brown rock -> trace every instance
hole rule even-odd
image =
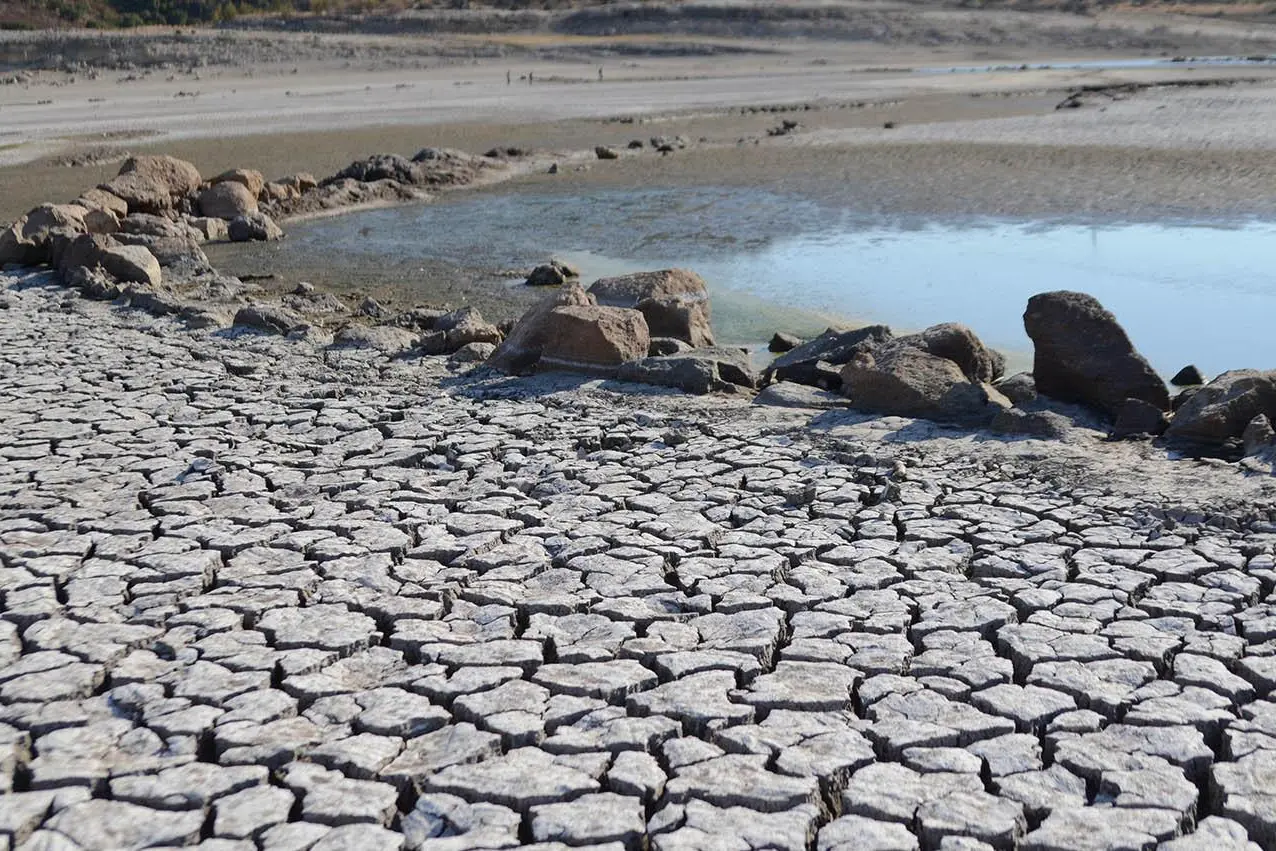
[[[84,216],[89,212],[87,208],[72,204],[49,204],[45,203],[35,208],[27,214],[23,232],[27,238],[37,242],[47,241],[49,234],[53,232],[68,233],[66,232],[81,233],[85,232]]]
[[[121,176],[131,174],[143,176],[155,182],[164,188],[173,202],[195,192],[203,182],[199,172],[191,163],[169,156],[135,156],[126,160],[119,173]]]
[[[199,208],[204,216],[228,220],[258,212],[257,193],[252,192],[242,183],[228,180],[214,185],[199,194]]]
[[[261,172],[250,169],[233,169],[222,173],[211,179],[210,183],[214,186],[228,182],[240,184],[246,188],[255,200],[261,194],[266,182]]]
[[[446,332],[446,350],[452,352],[470,343],[489,343],[495,345],[501,342],[501,333],[495,326],[485,320],[476,308],[466,307],[439,317],[435,322],[435,330]]]
[[[129,213],[144,213],[162,215],[169,213],[173,208],[173,200],[167,188],[162,182],[141,173],[129,173],[120,175],[110,181],[99,186],[99,189],[117,196],[123,200]]]
[[[965,425],[982,426],[988,424],[999,411],[1010,407],[1010,401],[988,385],[970,381],[953,361],[933,355],[912,346],[893,346],[874,354],[862,352],[845,365],[841,372],[845,392],[855,409],[877,413],[922,418]]]
[[[100,268],[120,283],[138,283],[153,287],[160,286],[162,275],[161,266],[153,254],[143,246],[119,245],[110,236],[83,234],[70,241],[62,250],[58,259],[59,268],[63,275],[69,277],[76,268],[95,269]]]
[[[83,220],[86,232],[96,234],[114,234],[120,229],[120,220],[112,210],[98,208],[88,210],[84,215]]]
[[[256,212],[239,216],[231,220],[228,229],[229,239],[234,242],[257,241],[273,241],[283,238],[283,232],[271,218],[262,212]]]
[[[696,347],[715,345],[710,322],[710,304],[705,282],[694,272],[683,269],[669,269],[597,280],[589,289],[599,305],[635,309],[643,313],[651,333],[657,336],[679,338]]]
[[[1246,456],[1256,456],[1270,449],[1276,441],[1276,433],[1268,416],[1264,414],[1259,414],[1246,427],[1242,435],[1242,439],[1244,450]]]
[[[545,344],[538,365],[540,369],[560,369],[613,376],[621,363],[645,357],[650,343],[650,334],[644,315],[637,310],[593,305],[557,306],[550,312],[546,324]]]
[[[525,312],[488,361],[489,366],[510,374],[522,374],[532,370],[540,358],[547,339],[550,315],[555,308],[562,306],[587,306],[595,303],[593,297],[586,293],[579,283],[572,282],[567,284],[562,290],[551,294]]]
[[[0,231],[0,267],[6,264],[35,265],[46,262],[49,258],[48,246],[39,244],[27,238],[24,233],[27,218],[23,217]]]
[[[198,234],[200,239],[205,242],[222,242],[229,240],[228,223],[220,218],[202,217],[193,217],[186,220],[187,225]]]
[[[1139,399],[1166,411],[1170,408],[1167,387],[1149,364],[1133,347],[1126,334],[1113,315],[1091,296],[1078,292],[1058,291],[1032,296],[1024,316],[1025,328],[1035,347],[1033,372],[1038,392],[1061,401],[1090,405],[1112,417],[1118,415],[1127,398]]]
[[[933,355],[955,362],[970,381],[992,382],[1000,378],[1004,371],[1004,358],[997,352],[987,348],[977,336],[966,326],[956,323],[943,323],[926,329],[920,333],[899,338],[897,344],[911,345]]]

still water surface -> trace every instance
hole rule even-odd
[[[945,321],[960,321],[1021,363],[1031,348],[1020,319],[1029,295],[1049,289],[1076,289],[1093,294],[1114,312],[1154,366],[1167,374],[1192,361],[1209,374],[1236,367],[1276,368],[1276,222],[1106,222],[958,219],[928,220],[878,216],[774,192],[713,187],[599,191],[569,195],[539,190],[477,195],[427,205],[370,211],[293,226],[289,250],[435,259],[463,266],[520,267],[555,256],[578,263],[587,282],[600,275],[677,265],[696,269],[710,284],[719,336],[728,342],[751,343],[770,335],[778,316],[794,323],[794,308],[807,312],[801,328],[781,329],[810,334],[828,321],[883,322],[903,331]]]

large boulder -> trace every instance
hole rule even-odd
[[[203,216],[229,220],[257,212],[258,206],[256,194],[243,184],[235,181],[224,181],[213,185],[199,194],[199,209]]]
[[[487,363],[491,367],[510,374],[523,374],[531,371],[539,360],[548,337],[550,323],[549,318],[554,309],[561,306],[587,306],[595,303],[593,297],[587,294],[578,283],[570,283],[560,291],[551,294],[526,311],[495,351]]]
[[[759,377],[752,367],[748,351],[740,348],[710,347],[667,356],[648,357],[622,364],[617,375],[622,380],[678,388],[690,393],[701,394],[712,392],[736,392],[739,388],[756,389]]]
[[[1168,392],[1164,382],[1131,344],[1128,337],[1113,315],[1091,296],[1079,292],[1057,291],[1035,295],[1029,301],[1024,317],[1025,328],[1035,347],[1033,372],[1038,392],[1061,401],[1086,404],[1115,419],[1128,398],[1138,399],[1167,411],[1170,406]]]
[[[899,338],[896,344],[913,346],[928,353],[955,362],[970,381],[992,383],[1003,376],[1005,365],[1004,357],[1000,353],[986,347],[978,337],[966,326],[956,323],[944,323],[930,327],[919,333]]]
[[[1011,407],[1010,402],[988,384],[970,381],[955,362],[911,346],[895,345],[875,353],[863,352],[846,364],[841,373],[845,392],[855,409],[876,413],[922,418],[979,427],[986,426],[999,411]]]
[[[847,331],[830,328],[814,339],[793,348],[775,359],[764,372],[765,383],[785,381],[836,390],[841,388],[840,368],[860,353],[870,351],[880,344],[893,338],[888,326],[874,325]]]
[[[1176,412],[1166,432],[1166,437],[1176,441],[1213,445],[1218,445],[1230,440],[1242,438],[1246,426],[1259,415],[1265,415],[1270,419],[1276,419],[1276,371],[1238,370],[1224,373],[1193,392]]]
[[[544,370],[557,369],[612,376],[623,362],[644,358],[649,348],[650,334],[644,315],[637,310],[595,305],[569,305],[556,307],[550,311],[546,321],[545,342],[537,367]]]
[[[260,171],[249,169],[232,169],[224,172],[211,179],[209,183],[214,186],[224,183],[236,183],[243,186],[255,200],[261,194],[266,182],[264,176]]]
[[[650,333],[655,336],[680,338],[695,347],[714,346],[714,339],[710,323],[710,303],[705,281],[694,272],[683,269],[670,269],[599,279],[588,289],[600,305],[640,310],[645,317]]]
[[[191,238],[193,234],[187,225],[162,216],[140,213],[136,213],[128,216],[120,221],[119,229],[121,233],[148,237],[182,239]]]
[[[202,183],[202,179],[197,168],[190,163],[170,156],[135,156],[127,159],[121,167],[119,175],[137,175],[155,182],[164,188],[173,202],[194,193]]]
[[[0,232],[0,265],[11,263],[23,265],[36,265],[51,261],[53,237],[71,238],[86,231],[84,217],[88,210],[77,205],[42,204]]]
[[[7,264],[28,265],[36,265],[48,261],[48,249],[27,238],[24,233],[26,221],[25,217],[14,222],[0,231],[0,267]]]
[[[82,233],[86,231],[84,219],[89,210],[77,204],[52,204],[46,203],[35,208],[27,214],[24,229],[25,236],[36,241],[46,241],[51,233],[58,232],[65,233],[69,232]]]

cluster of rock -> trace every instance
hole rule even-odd
[[[759,380],[746,349],[716,346],[712,330],[709,299],[704,280],[689,270],[672,269],[599,279],[587,291],[574,279],[531,309],[516,323],[505,341],[495,351],[487,365],[508,373],[523,374],[540,370],[568,370],[598,376],[677,388],[696,393],[729,392],[756,388]]]
[[[448,311],[412,311],[385,327],[363,328],[365,320],[334,296],[304,288],[279,302],[261,301],[255,288],[213,269],[201,247],[208,242],[274,241],[284,236],[275,218],[384,200],[402,201],[421,197],[421,187],[455,186],[471,182],[491,163],[488,158],[428,147],[411,159],[394,155],[373,155],[321,181],[303,172],[270,182],[256,169],[234,169],[205,180],[193,164],[170,156],[129,157],[114,179],[86,191],[69,204],[44,203],[0,232],[0,266],[52,266],[66,282],[94,299],[123,300],[154,313],[179,315],[194,327],[225,327],[236,324],[284,334],[331,325],[339,341],[394,351],[418,346],[429,353],[452,353],[470,343],[490,346],[501,340],[500,331],[481,318],[467,315],[466,324],[479,330],[436,328],[432,322]],[[472,354],[480,359],[490,352],[481,348]]]
[[[1272,419],[1276,419],[1276,373],[1244,370],[1225,373],[1206,385],[1194,367],[1185,368],[1175,380],[1188,386],[1172,400],[1165,383],[1133,345],[1115,317],[1090,295],[1065,291],[1038,294],[1030,300],[1023,321],[1035,348],[1033,372],[1005,376],[1005,359],[963,325],[948,322],[902,337],[881,325],[827,332],[806,342],[778,334],[771,347],[783,352],[760,374],[753,369],[748,350],[715,346],[707,290],[696,273],[675,269],[598,280],[585,292],[568,267],[552,264],[536,268],[527,283],[566,285],[527,313],[488,364],[505,372],[522,373],[537,369],[563,369],[673,387],[699,393],[762,388],[759,403],[809,407],[849,406],[865,412],[921,418],[1013,434],[1060,437],[1071,425],[1069,405],[1078,405],[1108,424],[1114,437],[1161,436],[1211,452],[1267,452],[1273,445]]]

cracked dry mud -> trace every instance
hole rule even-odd
[[[1259,504],[1212,513],[1060,481],[992,454],[911,453],[872,439],[835,443],[731,401],[617,396],[596,385],[529,394],[525,383],[456,377],[441,357],[399,361],[276,337],[182,332],[173,322],[74,298],[40,275],[0,282],[0,849],[424,849],[604,847],[611,849],[1205,849],[1276,848],[1276,522]]]

